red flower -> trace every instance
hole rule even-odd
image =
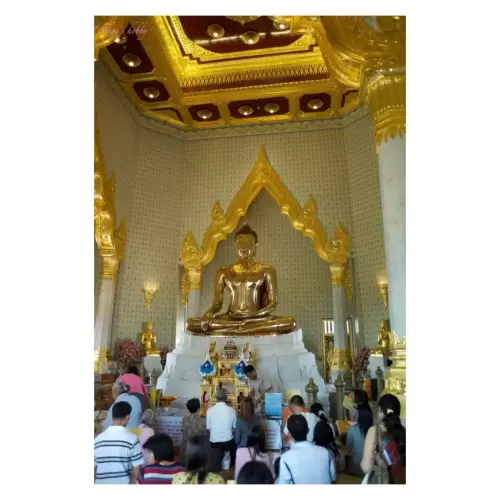
[[[141,359],[141,355],[139,347],[132,339],[125,339],[117,342],[116,357],[118,361],[125,364],[129,364],[138,363]]]

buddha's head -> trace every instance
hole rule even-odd
[[[235,235],[235,243],[237,254],[240,259],[251,259],[255,255],[256,249],[258,242],[257,234],[251,229],[246,222],[239,231]]]

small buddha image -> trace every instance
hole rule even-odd
[[[389,320],[385,319],[380,322],[380,330],[378,336],[378,344],[381,350],[386,351],[384,350],[389,350],[390,346],[390,339],[391,333],[389,325]]]
[[[216,341],[214,340],[212,340],[209,345],[209,354],[210,360],[214,363],[218,362],[217,361],[217,357],[216,346]]]
[[[153,328],[153,322],[145,322],[145,330],[141,334],[141,343],[143,350],[145,356],[159,355],[160,351],[156,347],[156,336],[152,330]]]

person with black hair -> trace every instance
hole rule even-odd
[[[318,446],[308,441],[307,438],[309,432],[308,423],[305,417],[300,414],[294,414],[288,419],[287,426],[293,442],[289,451],[285,452],[281,457],[278,484],[330,484],[335,482],[336,476],[335,464],[329,452],[324,447]]]
[[[188,439],[186,447],[186,471],[178,473],[173,477],[172,484],[225,484],[224,479],[219,475],[212,472],[213,467],[211,462],[212,454],[211,445],[208,436],[198,435]]]
[[[246,447],[238,448],[236,452],[235,473],[235,478],[237,479],[241,469],[247,462],[254,461],[264,462],[270,470],[272,466],[270,457],[266,451],[266,442],[264,429],[260,426],[253,426],[251,429],[247,437],[247,442]]]
[[[342,471],[345,467],[345,461],[335,441],[335,435],[332,427],[326,420],[322,419],[316,424],[314,431],[314,443],[318,446],[325,448],[330,454],[330,455],[335,462],[335,467],[337,471]]]
[[[196,435],[208,435],[206,428],[205,418],[200,415],[201,404],[199,399],[195,398],[187,400],[186,407],[190,414],[182,418],[182,438],[180,450],[181,462],[184,463],[186,446],[187,441],[192,437]]]
[[[171,484],[174,476],[186,469],[174,460],[174,446],[171,437],[166,434],[158,434],[149,438],[145,443],[143,448],[151,453],[154,458],[154,463],[143,466],[138,478],[138,484]]]
[[[247,365],[244,369],[244,373],[248,380],[248,384],[250,388],[250,396],[254,402],[256,413],[260,414],[264,413],[264,401],[265,393],[272,391],[272,383],[267,386],[263,379],[259,377],[255,368],[251,365]]]
[[[253,485],[259,484],[261,485],[274,484],[274,480],[273,475],[270,469],[267,465],[262,462],[254,461],[248,461],[242,468],[237,478],[237,484],[244,484]]]
[[[303,399],[300,395],[295,395],[290,399],[289,406],[290,411],[291,415],[303,415],[307,422],[309,431],[307,436],[307,440],[311,442],[313,441],[314,432],[314,428],[319,419],[314,413],[310,412],[306,412],[305,407],[305,403]],[[290,439],[290,434],[288,428],[288,421],[283,432],[284,436],[284,444],[287,445]]]
[[[122,375],[117,379],[122,382],[129,386],[129,394],[135,396],[139,399],[141,403],[142,411],[151,407],[151,404],[148,391],[141,378],[138,370],[137,366],[133,365],[129,365],[127,368],[126,373]]]
[[[397,397],[391,394],[385,394],[380,398],[378,403],[379,411],[379,422],[370,428],[366,436],[363,457],[361,463],[361,468],[364,473],[368,473],[372,468],[375,463],[377,453],[382,457],[388,466],[389,476],[391,484],[406,484],[406,431],[400,420],[401,405]],[[381,443],[382,448],[380,451],[378,443]]]
[[[367,392],[363,390],[356,389],[354,392],[354,405],[357,411],[357,422],[360,427],[365,437],[370,427],[373,426],[373,414],[371,406],[370,406]]]
[[[239,413],[234,431],[234,436],[237,450],[239,448],[245,448],[247,445],[247,438],[249,433],[252,428],[258,425],[261,425],[262,418],[255,414],[255,407],[253,399],[248,396],[241,401]]]
[[[125,401],[119,401],[114,403],[110,411],[112,418],[111,425],[94,439],[94,475],[96,484],[136,484],[143,460],[142,449],[138,437],[125,428],[129,420],[132,409],[131,405]]]

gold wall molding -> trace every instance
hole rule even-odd
[[[333,117],[308,120],[301,120],[263,124],[244,124],[231,127],[215,128],[209,128],[197,130],[183,130],[140,113],[135,107],[130,99],[109,69],[103,63],[99,62],[95,66],[96,70],[119,98],[133,118],[142,127],[184,141],[190,141],[272,134],[342,129],[361,119],[365,118],[368,114],[368,109],[363,106],[358,106],[347,113]]]
[[[111,279],[116,280],[119,265],[119,261],[123,259],[126,241],[126,229],[125,218],[122,219],[119,227],[115,229],[115,212],[114,195],[116,187],[114,172],[106,182],[101,147],[100,136],[97,119],[97,114],[95,111],[94,158],[94,236],[103,262],[101,275],[103,279]]]
[[[374,127],[375,141],[378,148],[382,142],[397,136],[404,136],[406,133],[406,74],[383,74],[380,73],[369,76],[367,83],[367,101]]]
[[[217,200],[211,212],[211,224],[203,236],[202,245],[198,245],[191,231],[187,232],[182,244],[181,253],[181,259],[190,276],[190,288],[199,287],[198,277],[201,277],[201,269],[212,261],[215,255],[218,244],[235,230],[241,217],[245,215],[249,207],[263,188],[274,199],[283,214],[287,215],[293,227],[312,240],[317,255],[331,266],[344,267],[348,259],[350,251],[350,238],[339,223],[332,241],[329,240],[322,224],[317,217],[317,205],[315,199],[310,195],[303,208],[284,184],[270,163],[264,146],[260,146],[257,158],[247,178],[225,212]]]
[[[119,262],[121,261],[115,256],[106,255],[101,257],[101,278],[105,280],[116,280],[118,275]]]

